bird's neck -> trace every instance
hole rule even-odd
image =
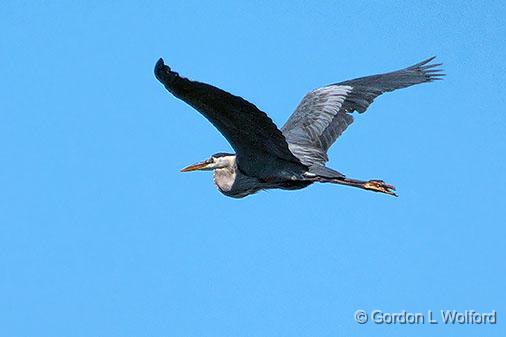
[[[230,156],[228,159],[229,163],[226,167],[220,168],[214,170],[214,181],[217,187],[223,192],[227,192],[231,191],[236,180],[238,172],[236,163],[235,156]]]

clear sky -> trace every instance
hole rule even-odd
[[[0,14],[0,337],[182,336],[250,337],[291,336],[504,336],[506,313],[505,211],[506,204],[505,27],[506,5],[501,1],[488,1],[486,6],[474,1],[409,2],[361,1],[182,1],[91,1],[1,1]],[[224,138],[199,114],[167,93],[153,76],[153,65],[159,57],[183,75],[218,86],[253,102],[281,126],[307,91],[321,85],[406,67],[433,55],[445,65],[446,79],[382,95],[342,136],[330,150],[330,166],[354,178],[380,178],[398,187],[399,198],[339,186],[315,185],[297,192],[269,191],[239,200],[224,197],[214,188],[211,173],[180,173],[178,169],[221,151],[232,151]],[[401,325],[357,324],[352,317],[357,309],[438,313],[441,309],[497,311],[497,325]]]

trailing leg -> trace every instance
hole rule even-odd
[[[338,178],[333,178],[317,177],[317,181],[322,182],[329,183],[333,183],[337,184],[346,185],[363,189],[387,194],[398,197],[394,191],[396,190],[394,186],[386,184],[383,180],[375,180],[363,181],[344,177]]]

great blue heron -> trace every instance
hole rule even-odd
[[[261,190],[278,188],[290,190],[301,189],[315,182],[342,184],[396,196],[394,187],[381,180],[373,180],[363,181],[349,178],[325,165],[328,160],[326,151],[353,121],[352,112],[357,111],[362,114],[378,95],[383,93],[417,84],[441,79],[442,74],[440,69],[435,69],[442,64],[430,64],[434,56],[419,63],[402,70],[350,80],[318,88],[306,94],[292,115],[280,130],[265,113],[249,102],[211,85],[187,79],[175,72],[160,58],[154,69],[155,75],[168,91],[197,110],[215,126],[229,142],[236,153],[216,153],[205,161],[183,168],[182,172],[201,170],[214,170],[214,181],[220,191],[228,197],[241,198]]]

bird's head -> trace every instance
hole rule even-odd
[[[217,169],[230,168],[234,167],[236,155],[228,153],[216,153],[206,160],[186,167],[181,170],[181,172],[187,172],[199,170],[204,171],[215,170]]]

